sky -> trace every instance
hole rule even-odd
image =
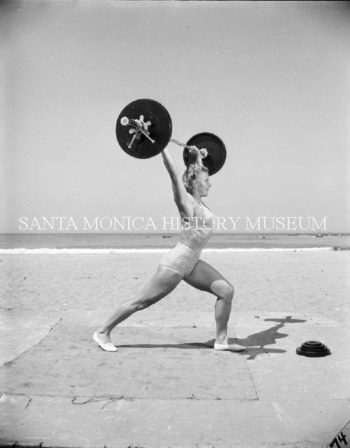
[[[173,137],[184,142],[198,132],[213,132],[223,140],[228,151],[225,167],[211,178],[212,188],[205,201],[217,216],[245,217],[270,216],[327,217],[327,230],[334,232],[350,232],[349,188],[350,96],[350,8],[347,2],[203,2],[43,1],[1,2],[0,7],[0,92],[2,99],[0,106],[1,137],[0,199],[1,203],[0,232],[19,232],[19,217],[72,217],[78,222],[82,218],[136,216],[152,217],[157,220],[164,216],[177,216],[170,181],[160,155],[144,161],[130,157],[119,148],[115,135],[116,119],[125,105],[138,98],[151,98],[163,104],[172,116]],[[183,173],[182,149],[174,145],[168,147],[179,169]]]

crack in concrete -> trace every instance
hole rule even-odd
[[[56,398],[69,399],[73,405],[83,405],[96,402],[105,401],[119,401],[117,400],[132,401],[141,400],[145,401],[149,400],[154,401],[185,401],[189,400],[208,401],[215,401],[219,400],[224,401],[232,401],[245,402],[260,401],[259,398],[245,398],[247,399],[239,398],[224,398],[220,397],[206,398],[199,398],[194,396],[182,397],[151,398],[149,397],[140,397],[134,396],[134,397],[122,395],[123,396],[87,396],[83,395],[81,396],[77,395],[73,396],[69,395],[40,394],[31,394],[31,397],[27,399],[33,401],[33,397],[42,398]],[[27,397],[25,393],[14,393],[3,391],[2,393],[8,396],[17,397]],[[349,401],[350,403],[350,398],[348,399],[335,399],[331,401]]]
[[[61,316],[53,325],[51,325],[43,337],[35,344],[30,346],[22,352],[9,361],[4,362],[0,367],[0,368],[5,367],[9,367],[13,363],[17,361],[21,356],[27,353],[27,352],[40,345],[43,341],[55,328],[62,320]]]
[[[123,400],[123,398],[119,398],[121,399],[111,399],[104,404],[102,406],[100,410],[99,411],[99,412],[103,411],[106,407],[107,406],[113,403]],[[131,401],[133,400],[129,400],[127,401]]]
[[[97,402],[105,401],[108,402],[104,404],[102,408],[106,405],[116,401],[124,399],[124,397],[123,396],[119,397],[96,397],[96,396],[88,398],[88,399],[83,401],[79,401],[80,397],[81,399],[83,397],[76,396],[72,398],[71,403],[74,405],[84,405]]]
[[[29,397],[28,402],[26,405],[24,409],[28,409],[28,408],[30,405],[32,401],[32,397]]]
[[[252,383],[256,398],[251,401],[255,400],[258,401],[260,400],[257,387],[256,387],[253,376],[252,372],[249,367],[248,362],[249,361],[245,360],[246,365],[248,370],[251,382]]]

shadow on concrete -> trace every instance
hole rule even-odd
[[[279,333],[279,330],[287,324],[298,323],[303,323],[307,320],[297,319],[293,319],[291,315],[284,318],[278,318],[264,319],[264,321],[275,322],[278,324],[266,330],[252,334],[242,339],[232,338],[228,339],[230,343],[237,343],[247,348],[240,354],[244,355],[248,355],[248,360],[255,359],[258,355],[265,354],[278,354],[285,353],[287,350],[271,348],[265,348],[266,346],[276,344],[277,340],[288,336],[288,333]],[[148,348],[152,349],[157,348],[193,349],[212,349],[215,341],[214,338],[204,343],[199,342],[187,343],[165,344],[140,344],[118,345],[121,348]]]
[[[210,345],[211,340],[207,343],[196,342],[190,343],[165,344],[131,344],[127,345],[123,344],[118,344],[118,348],[151,348],[149,349],[158,348],[166,348],[189,349],[213,349],[214,339]]]
[[[278,324],[266,330],[247,336],[246,338],[237,340],[239,344],[246,347],[246,350],[241,354],[249,355],[247,360],[251,360],[255,359],[258,355],[263,354],[268,354],[285,353],[286,350],[270,348],[265,348],[266,346],[276,344],[278,339],[284,338],[289,335],[286,333],[279,333],[279,330],[287,324],[298,323],[305,323],[307,320],[299,319],[293,319],[292,316],[287,316],[284,318],[276,318],[264,319],[264,321],[269,322],[277,322]]]

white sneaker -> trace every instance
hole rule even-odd
[[[215,350],[220,351],[224,351],[241,352],[245,350],[245,347],[242,346],[238,344],[233,343],[235,344],[223,343],[224,344],[216,343],[215,341],[214,348]]]
[[[118,351],[118,348],[111,342],[105,343],[100,340],[98,336],[98,332],[96,331],[93,336],[93,340],[97,343],[99,347],[105,351],[113,352]]]

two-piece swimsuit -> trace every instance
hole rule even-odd
[[[189,193],[188,196],[193,203],[195,212],[195,216],[183,219],[183,225],[180,240],[173,249],[172,249],[163,256],[159,264],[169,267],[183,276],[185,276],[191,273],[200,257],[202,250],[209,239],[214,227],[215,217],[213,213],[202,203],[197,202]]]

